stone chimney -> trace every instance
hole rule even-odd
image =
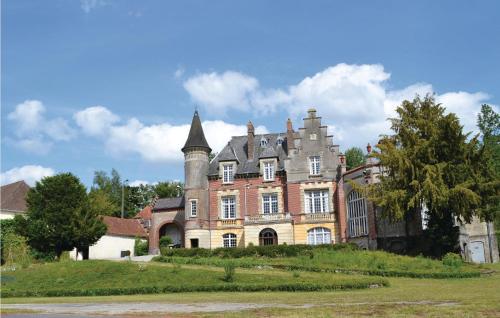
[[[294,147],[293,133],[294,133],[291,119],[289,118],[288,117],[287,124],[287,148],[289,152],[291,148],[292,150]]]
[[[253,124],[250,120],[247,125],[247,154],[248,160],[253,160],[254,158],[254,142],[255,132]]]
[[[367,150],[368,155],[371,153],[372,147],[370,144],[371,143],[368,143],[366,148]]]

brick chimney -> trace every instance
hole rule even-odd
[[[292,122],[290,118],[288,118],[287,123],[287,146],[288,152],[289,150],[294,148],[293,132]]]
[[[247,125],[247,154],[248,160],[253,160],[254,158],[254,138],[255,136],[254,131],[255,133],[254,127],[251,121],[249,121]]]

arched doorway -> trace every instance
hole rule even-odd
[[[160,227],[159,232],[159,238],[160,240],[163,236],[167,236],[171,237],[173,246],[176,247],[182,247],[183,245],[182,232],[178,225],[174,223],[167,223]]]
[[[262,230],[259,235],[259,243],[261,246],[264,245],[277,245],[278,243],[278,237],[276,231],[270,228],[265,228],[267,229]]]

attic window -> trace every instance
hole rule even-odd
[[[266,147],[268,143],[267,139],[263,137],[262,138],[260,141],[260,146],[262,147]]]
[[[279,146],[281,146],[284,140],[283,139],[281,136],[279,136],[276,141],[276,144]]]

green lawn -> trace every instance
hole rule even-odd
[[[334,292],[327,291],[323,292],[217,292],[213,293],[205,292],[166,294],[115,296],[93,297],[69,297],[47,298],[39,297],[2,299],[2,303],[43,303],[66,302],[76,303],[97,302],[161,302],[195,304],[221,302],[233,302],[300,305],[307,304],[315,305],[315,307],[294,309],[270,308],[251,310],[243,312],[205,313],[182,315],[169,315],[183,317],[278,317],[350,317],[354,316],[363,317],[371,316],[376,317],[500,317],[500,264],[483,266],[495,272],[478,278],[440,280],[434,279],[417,279],[392,277],[388,278],[391,287],[382,288]],[[250,270],[241,272],[257,274],[261,271]],[[290,277],[290,272],[281,273],[283,278]],[[306,275],[326,275],[315,273],[300,273]],[[269,271],[274,275],[281,275],[275,271]],[[218,273],[222,273],[221,269],[213,269]]]
[[[381,286],[387,284],[387,280],[382,278],[337,274],[333,275],[324,273],[320,274],[260,270],[252,271],[237,269],[233,282],[226,282],[222,279],[224,275],[223,270],[219,268],[183,266],[157,263],[142,263],[103,261],[89,261],[79,262],[68,261],[44,264],[36,264],[29,267],[11,272],[4,272],[2,276],[2,296],[29,295],[109,295],[151,293],[157,293],[165,291],[193,291],[241,290],[306,290],[356,288],[365,288],[375,284]],[[155,287],[160,290],[148,290]]]

